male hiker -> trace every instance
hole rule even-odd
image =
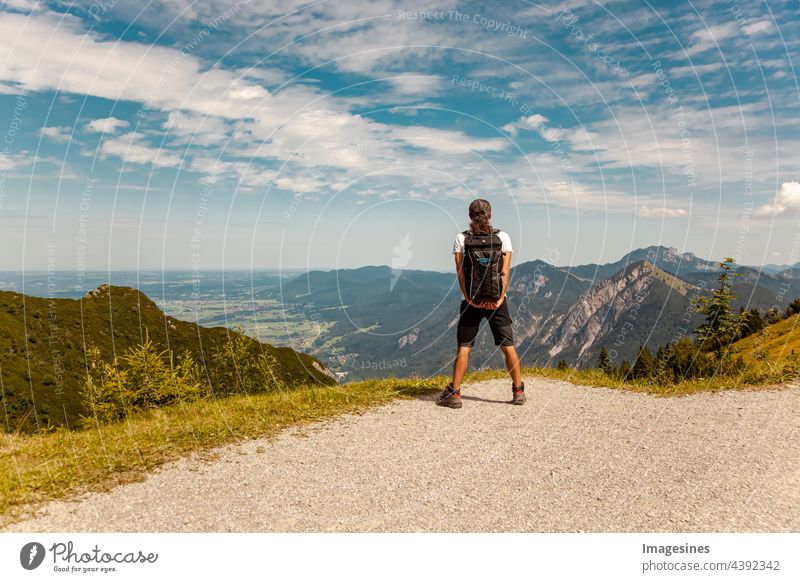
[[[491,205],[487,200],[477,199],[469,205],[470,229],[458,234],[455,240],[453,250],[460,288],[464,298],[461,303],[457,332],[458,350],[454,364],[452,381],[437,399],[437,405],[460,409],[462,405],[460,390],[462,380],[468,368],[469,356],[482,319],[487,318],[496,345],[503,351],[507,368],[512,378],[512,404],[525,404],[524,384],[521,379],[520,362],[513,343],[512,325],[506,294],[509,281],[512,246],[508,234],[491,226]]]

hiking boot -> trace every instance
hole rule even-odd
[[[513,397],[512,400],[512,404],[517,405],[521,405],[526,402],[526,398],[524,390],[525,386],[523,381],[519,387],[514,387],[512,383],[512,393]]]
[[[437,399],[436,404],[440,406],[444,406],[452,408],[461,408],[462,404],[460,392],[460,389],[456,390],[453,389],[452,384],[449,384],[445,390],[440,393]]]

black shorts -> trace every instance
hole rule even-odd
[[[508,309],[508,300],[506,299],[497,310],[472,307],[465,300],[461,300],[460,315],[457,327],[457,336],[458,346],[465,346],[472,347],[482,319],[487,318],[496,346],[513,346],[512,320]]]

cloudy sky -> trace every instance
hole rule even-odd
[[[405,268],[450,269],[452,239],[467,224],[466,205],[477,196],[493,202],[495,224],[513,236],[516,262],[540,258],[562,265],[615,260],[631,249],[659,243],[710,258],[733,256],[746,265],[800,261],[800,91],[794,65],[800,61],[800,9],[795,1],[647,1],[475,2],[235,0],[71,1],[6,0],[0,7],[0,269],[255,268],[346,267],[402,261]]]

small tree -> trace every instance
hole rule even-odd
[[[671,364],[671,361],[674,356],[674,351],[671,343],[664,346],[660,346],[657,352],[655,360],[655,378],[658,383],[663,385],[672,383],[675,379]]]
[[[785,310],[784,317],[789,317],[798,313],[800,313],[800,298],[796,298],[790,303],[788,305]]]
[[[623,359],[620,364],[615,373],[622,380],[626,380],[630,374],[631,368],[630,364],[628,360]]]
[[[133,412],[161,406],[180,401],[194,400],[208,395],[208,386],[201,374],[200,367],[189,351],[184,351],[174,364],[172,350],[159,351],[147,333],[145,341],[128,349],[125,354],[109,363],[102,360],[99,349],[93,345],[87,349],[88,366],[84,385],[81,390],[82,401],[91,415],[82,415],[83,424],[107,423],[125,419]]]
[[[241,325],[234,330],[229,331],[228,340],[214,351],[212,359],[214,363],[214,391],[218,394],[244,394],[264,392],[285,387],[278,373],[279,368],[275,356],[265,350],[253,339],[245,335]]]
[[[773,325],[781,320],[781,315],[779,311],[776,307],[771,307],[773,308],[768,309],[765,315],[764,320],[765,325]]]
[[[655,364],[650,350],[645,345],[644,347],[640,346],[637,356],[630,374],[633,379],[648,379],[654,376],[655,372]]]
[[[251,358],[250,349],[251,339],[246,336],[241,328],[228,331],[228,340],[214,351],[212,359],[214,363],[214,391],[218,394],[227,394],[246,393],[250,392],[250,362]]]
[[[87,368],[85,380],[80,392],[81,398],[90,415],[81,415],[82,422],[86,425],[107,423],[121,420],[125,418],[132,407],[131,398],[126,388],[127,378],[126,370],[120,370],[115,359],[113,365],[104,361],[101,356],[99,348],[91,344],[87,350]]]
[[[696,311],[706,316],[705,322],[695,330],[698,342],[702,349],[714,350],[721,359],[723,353],[723,349],[736,338],[737,330],[737,322],[732,309],[732,303],[735,297],[732,291],[732,285],[733,277],[738,275],[735,271],[735,259],[729,257],[720,263],[721,272],[718,277],[719,286],[711,292],[711,296],[707,297],[703,295],[692,301]]]
[[[609,375],[613,372],[613,368],[608,351],[605,346],[602,346],[598,356],[598,366],[604,373]]]
[[[742,338],[747,337],[759,331],[764,327],[764,323],[758,308],[751,308],[753,309],[741,312],[738,318],[739,328],[739,337]]]
[[[172,390],[172,379],[171,352],[166,349],[159,351],[154,341],[149,338],[149,333],[146,332],[145,341],[129,349],[120,359],[124,363],[127,376],[125,384],[132,406],[138,409],[155,408],[169,401],[169,394]]]
[[[565,360],[561,359],[563,360],[559,360],[556,367],[557,369],[562,371],[567,370],[571,367],[569,365]]]

